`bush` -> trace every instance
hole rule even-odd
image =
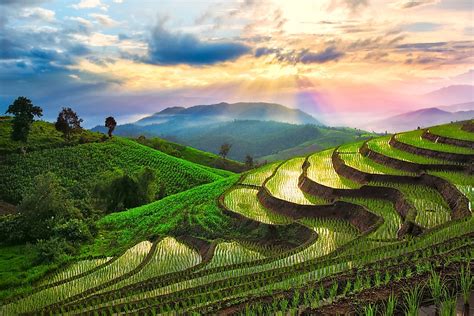
[[[55,235],[59,238],[63,238],[68,241],[74,243],[79,243],[84,242],[91,241],[93,237],[91,233],[87,224],[81,220],[77,219],[72,219],[56,225],[53,230]]]
[[[37,259],[37,263],[46,263],[57,262],[63,257],[69,254],[73,254],[75,251],[75,249],[63,239],[56,237],[45,240],[40,240],[36,243],[36,247],[35,247],[38,252]]]

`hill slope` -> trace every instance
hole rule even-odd
[[[0,199],[10,202],[16,203],[20,200],[22,195],[32,183],[33,179],[36,175],[50,171],[60,176],[64,186],[73,197],[83,197],[90,191],[94,183],[100,180],[103,175],[109,172],[121,171],[126,172],[133,172],[145,167],[150,167],[158,173],[158,182],[165,186],[166,195],[174,194],[189,189],[198,185],[215,181],[229,174],[228,172],[217,170],[202,166],[180,159],[173,157],[130,140],[114,138],[104,142],[84,144],[76,146],[35,151],[25,154],[8,154],[1,163],[2,173],[0,173]]]
[[[187,146],[186,146],[162,139],[158,138],[148,138],[140,137],[134,140],[141,144],[155,149],[175,157],[184,159],[191,162],[208,167],[221,169],[239,173],[245,170],[245,165],[240,162],[228,159],[224,160],[218,155],[208,152],[203,151]]]
[[[156,136],[193,147],[207,152],[218,153],[220,146],[225,142],[233,145],[228,157],[242,162],[247,154],[256,158],[273,154],[286,149],[294,147],[308,141],[319,143],[320,138],[327,138],[334,134],[333,142],[326,143],[322,142],[319,148],[338,145],[344,142],[358,140],[360,135],[366,133],[362,131],[343,128],[332,128],[308,124],[300,125],[269,121],[247,120],[218,123],[210,125],[184,128],[169,133],[163,130],[163,124],[142,126],[130,124],[119,126],[116,131],[117,135],[137,137],[143,135],[150,137]],[[342,139],[337,137],[342,134],[346,136]],[[98,131],[104,128],[93,128]]]

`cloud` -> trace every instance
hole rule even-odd
[[[107,6],[103,4],[102,4],[101,0],[82,0],[78,3],[71,6],[75,9],[89,9],[99,7],[104,10],[107,10]]]
[[[334,46],[330,46],[319,52],[312,52],[308,49],[304,49],[299,51],[285,51],[281,49],[261,47],[256,49],[253,55],[258,58],[267,55],[274,55],[276,60],[280,62],[287,62],[293,64],[299,63],[308,64],[316,63],[320,64],[332,61],[337,61],[346,54],[338,50]]]
[[[89,14],[89,16],[93,18],[99,23],[104,26],[109,27],[117,26],[119,23],[108,16],[109,15],[94,13]]]
[[[336,61],[343,56],[344,56],[344,53],[337,50],[335,47],[331,46],[322,51],[317,53],[313,53],[309,51],[306,51],[300,52],[299,57],[299,62],[306,64],[311,63],[325,63],[331,61]]]
[[[198,65],[209,65],[236,59],[243,55],[250,53],[250,47],[240,42],[226,41],[205,41],[201,40],[194,35],[178,32],[171,32],[165,29],[161,21],[153,28],[151,36],[148,43],[148,56],[145,61],[152,64],[171,65],[181,64]]]
[[[395,6],[401,9],[409,9],[422,6],[434,4],[438,2],[438,0],[403,0],[396,3],[395,2]]]
[[[339,7],[345,7],[349,9],[353,13],[360,9],[367,7],[369,5],[369,1],[367,0],[332,0],[329,5],[329,10],[332,10]]]
[[[0,6],[7,6],[24,7],[33,6],[49,1],[47,0],[4,0],[0,1]]]
[[[442,25],[442,24],[437,23],[425,22],[419,22],[415,23],[407,24],[401,26],[401,29],[408,32],[430,32],[435,31],[441,29]]]
[[[25,8],[21,14],[21,16],[25,18],[36,19],[50,22],[55,20],[55,13],[54,11],[38,7],[34,7],[36,8]]]

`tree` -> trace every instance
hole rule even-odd
[[[59,114],[57,120],[55,124],[55,128],[59,131],[63,133],[64,136],[68,141],[74,133],[80,132],[83,130],[80,124],[84,121],[78,117],[77,113],[70,108],[63,108]]]
[[[223,144],[222,144],[220,148],[219,155],[225,160],[232,146],[231,144],[225,143]]]
[[[128,174],[121,174],[109,176],[103,181],[95,186],[94,194],[102,209],[104,209],[109,212],[113,212],[134,207],[152,202],[156,197],[157,189],[155,172],[151,168],[146,168],[138,173],[132,175]]]
[[[246,168],[249,169],[253,168],[254,164],[253,157],[249,155],[247,155],[245,161]]]
[[[42,175],[38,175],[35,179],[31,192],[27,193],[20,204],[18,208],[20,214],[23,222],[23,226],[30,239],[34,240],[41,239],[47,239],[52,236],[55,225],[63,221],[75,218],[81,218],[82,216],[79,210],[75,208],[71,200],[67,199],[65,190],[61,185],[58,178],[52,173],[47,173]]]
[[[28,137],[29,132],[35,116],[40,117],[42,116],[42,109],[38,106],[34,106],[29,98],[23,97],[18,97],[7,109],[6,113],[14,115],[13,124],[13,129],[11,135],[11,139],[15,141],[19,141],[26,142]]]
[[[112,137],[112,134],[117,124],[115,120],[112,116],[110,116],[106,118],[105,123],[105,127],[109,128],[108,129],[108,136],[111,137]]]

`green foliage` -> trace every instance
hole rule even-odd
[[[102,134],[85,130],[79,135],[74,135],[67,143],[62,136],[62,134],[55,129],[54,124],[42,121],[35,121],[32,123],[30,132],[26,142],[19,142],[11,140],[10,135],[13,129],[13,122],[11,119],[0,120],[0,154],[20,153],[23,149],[28,152],[45,149],[49,149],[67,146],[72,146],[81,143],[101,142]]]
[[[133,173],[146,167],[153,169],[157,174],[157,182],[166,183],[165,196],[184,191],[198,185],[221,179],[221,175],[211,172],[214,170],[172,157],[129,140],[118,138],[114,138],[105,142],[99,143],[92,143],[69,147],[50,149],[32,152],[25,155],[13,154],[8,155],[0,163],[2,170],[0,174],[0,198],[14,203],[19,201],[22,195],[31,188],[35,176],[49,171],[54,172],[60,177],[60,183],[72,198],[79,199],[87,197],[95,185],[111,172]]]
[[[70,108],[63,108],[59,114],[57,120],[55,124],[55,128],[59,131],[63,133],[65,140],[69,140],[73,134],[78,134],[82,132],[82,128],[80,124],[84,121],[78,117],[77,113]]]
[[[240,172],[244,170],[244,165],[237,161],[226,159],[225,163],[218,155],[208,152],[203,151],[187,146],[175,143],[159,138],[145,138],[144,136],[140,136],[135,140],[139,143],[149,147],[153,148],[169,155],[212,168],[224,169],[233,172]],[[228,176],[232,174],[228,172],[222,171],[218,173],[224,176]],[[217,170],[213,171],[217,173]]]
[[[64,189],[60,184],[59,180],[53,173],[49,173],[42,175],[38,175],[34,180],[34,185],[31,192],[26,194],[19,206],[19,212],[21,215],[22,227],[30,240],[34,240],[47,238],[51,236],[52,230],[56,223],[74,218],[81,218],[82,215],[78,209],[74,207],[72,201],[66,198],[66,193]]]
[[[37,241],[36,247],[38,254],[36,258],[36,263],[49,263],[57,261],[62,257],[67,256],[65,255],[74,253],[75,249],[67,242],[63,239],[56,237],[45,240],[42,239]]]
[[[109,212],[114,212],[134,207],[152,202],[163,193],[158,191],[158,186],[155,172],[151,169],[147,167],[140,172],[131,175],[129,174],[122,174],[111,177],[106,177],[105,180],[96,185],[94,193],[101,207]],[[164,190],[165,186],[162,182],[159,189]]]
[[[11,139],[15,141],[19,141],[26,142],[29,134],[31,125],[35,116],[40,117],[42,116],[42,110],[39,106],[34,106],[30,100],[24,97],[18,97],[7,109],[6,113],[14,115],[13,122],[13,127],[11,135]]]

